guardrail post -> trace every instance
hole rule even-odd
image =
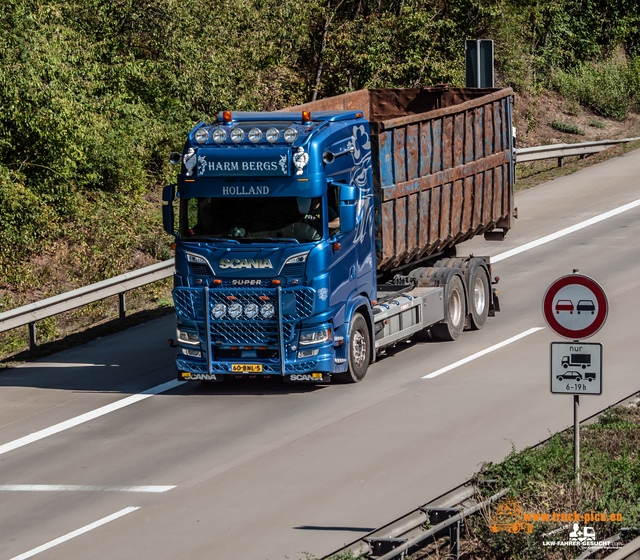
[[[460,522],[458,521],[449,528],[449,539],[450,557],[458,560],[460,555]]]
[[[564,157],[558,157],[558,167],[563,167],[564,161]]]
[[[121,319],[125,318],[126,312],[126,292],[123,292],[118,294],[119,300],[119,318]]]
[[[36,323],[31,321],[28,325],[29,333],[29,350],[32,351],[37,347],[36,330]]]

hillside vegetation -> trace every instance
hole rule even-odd
[[[212,118],[219,110],[271,110],[360,88],[431,85],[441,82],[464,85],[464,39],[489,36],[495,40],[497,84],[512,87],[520,94],[534,97],[552,89],[570,102],[604,117],[622,120],[640,104],[640,7],[637,0],[335,0],[218,0],[214,2],[165,0],[3,0],[0,11],[0,311],[93,282],[170,257],[168,238],[160,228],[159,189],[176,175],[166,160],[169,152],[181,149],[187,131],[200,119]],[[97,304],[66,319],[43,321],[41,336],[54,337],[71,323],[102,318],[113,304]],[[0,335],[0,353],[22,348],[25,332]],[[166,285],[143,289],[146,298],[162,298]]]

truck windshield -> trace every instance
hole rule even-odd
[[[180,200],[180,239],[186,241],[202,241],[227,239],[242,243],[266,241],[282,241],[309,242],[323,239],[323,219],[321,198],[284,197],[204,197]]]

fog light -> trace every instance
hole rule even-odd
[[[298,359],[306,358],[311,357],[318,355],[319,351],[319,349],[315,349],[311,350],[307,350],[299,351],[297,355]]]
[[[226,313],[227,309],[225,305],[221,303],[217,303],[213,308],[213,315],[215,319],[221,319]]]
[[[234,319],[238,317],[242,314],[242,305],[238,303],[234,303],[229,307],[228,312],[230,317]]]
[[[263,304],[260,311],[262,316],[266,319],[273,317],[275,313],[275,309],[274,305],[270,303]]]
[[[182,353],[187,356],[192,357],[201,358],[202,354],[200,350],[197,350],[189,348],[182,348]]]
[[[244,312],[247,317],[251,319],[255,318],[258,314],[258,306],[255,304],[251,303],[246,306]]]

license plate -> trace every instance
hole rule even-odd
[[[231,372],[236,373],[262,373],[262,364],[231,364]]]

